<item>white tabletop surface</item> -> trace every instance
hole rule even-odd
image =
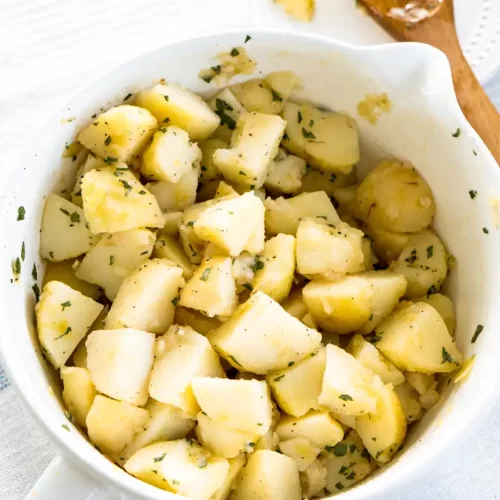
[[[233,28],[274,25],[275,9],[268,16],[263,0],[0,0],[0,198],[2,180],[9,176],[10,170],[34,133],[41,127],[48,114],[52,114],[72,91],[110,66],[177,38],[186,38],[191,34]],[[500,403],[471,435],[466,437],[440,465],[396,500],[487,500],[500,499]],[[57,452],[26,413],[0,367],[0,500],[21,500]],[[500,109],[500,74],[486,85],[486,90]],[[317,0],[321,7],[329,8],[336,2],[335,7],[348,0]],[[367,43],[366,31],[359,36]],[[328,35],[336,36],[334,25]],[[487,4],[488,0],[469,0]],[[371,26],[374,33],[379,29]]]

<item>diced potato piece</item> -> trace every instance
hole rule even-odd
[[[456,324],[456,320],[455,311],[453,303],[450,298],[446,296],[439,293],[435,293],[423,296],[412,299],[415,302],[423,302],[427,303],[436,309],[443,319],[451,335],[453,335],[455,330]]]
[[[325,172],[307,165],[305,170],[305,174],[302,178],[302,185],[298,192],[301,193],[323,191],[330,197],[335,198],[340,205],[342,210],[344,207],[344,200],[341,193],[338,200],[335,194],[338,191],[347,191],[356,188],[354,187],[345,187],[349,186],[355,182],[356,178],[354,170],[347,174]]]
[[[300,479],[303,496],[306,498],[312,498],[316,496],[319,496],[326,486],[327,475],[326,462],[324,458],[320,457],[312,463],[305,471],[300,472]]]
[[[114,456],[116,456],[131,442],[136,434],[141,430],[148,420],[149,414],[147,410],[133,406],[127,403],[116,401],[101,395],[97,395],[94,400],[86,419],[86,424],[90,441],[97,446],[102,453]]]
[[[418,395],[423,395],[429,391],[433,390],[437,387],[437,383],[433,375],[415,372],[406,372],[406,379],[411,386],[420,394]]]
[[[425,393],[421,395],[420,394],[419,400],[422,407],[426,410],[428,410],[438,403],[440,399],[440,395],[436,390],[432,389]]]
[[[149,192],[145,188],[128,169],[109,167],[104,169],[95,169],[85,174],[82,183],[82,192],[84,213],[93,234],[123,231],[144,227],[153,227],[158,228],[163,227],[164,222],[161,210],[154,196]]]
[[[213,160],[213,154],[218,149],[227,149],[229,144],[230,136],[227,141],[216,137],[213,137],[199,143],[199,146],[202,152],[200,183],[206,185],[211,181],[219,179],[222,175],[216,166]],[[219,129],[223,128],[222,124]]]
[[[229,149],[217,149],[213,156],[214,162],[224,176],[229,180],[237,183],[259,188],[263,185],[267,175],[269,162],[277,155],[279,145],[283,135],[286,123],[281,117],[257,113],[247,113],[239,117],[236,127],[232,137]]]
[[[252,452],[258,437],[256,433],[246,432],[225,426],[222,423],[212,419],[202,412],[197,415],[198,424],[196,428],[196,435],[200,443],[216,455],[226,458],[233,458],[244,452]]]
[[[63,401],[70,414],[78,425],[85,427],[87,415],[91,407],[97,393],[94,385],[91,380],[89,373],[85,368],[71,367],[62,366],[61,369],[61,376],[64,388],[62,394]]]
[[[259,435],[265,434],[271,426],[272,416],[272,406],[268,387],[264,381],[252,380],[234,380],[205,377],[194,377],[191,381],[193,392],[201,409],[213,420],[227,427]]]
[[[142,152],[143,148],[149,141],[158,126],[157,122],[154,116],[146,110],[136,106],[120,105],[100,114],[92,123],[79,132],[77,140],[88,149],[103,159],[109,161],[118,161],[127,163]]]
[[[280,148],[278,154],[270,163],[266,179],[264,184],[267,189],[279,193],[284,193],[288,194],[297,192],[300,188],[302,184],[301,180],[306,169],[306,162],[297,156],[287,154],[286,151]]]
[[[437,311],[427,303],[408,303],[397,310],[376,329],[376,336],[381,338],[377,342],[377,348],[395,365],[403,371],[413,371],[432,374],[451,372],[457,369],[463,361],[463,355],[458,350],[443,320]]]
[[[234,95],[247,111],[261,113],[269,115],[276,115],[281,112],[285,101],[277,92],[273,90],[267,81],[262,79],[253,79],[230,87]]]
[[[106,322],[106,330],[127,327],[159,334],[165,332],[172,323],[174,314],[174,301],[178,295],[178,290],[184,283],[182,276],[182,269],[169,260],[163,259],[152,259],[134,270],[123,282],[110,309]]]
[[[279,446],[280,451],[296,461],[299,472],[305,471],[316,459],[322,450],[314,445],[307,439],[301,437],[280,441]]]
[[[281,97],[282,100],[288,100],[294,90],[302,86],[302,80],[296,75],[290,71],[276,71],[268,74],[264,79],[275,92],[277,94]]]
[[[193,418],[199,413],[200,409],[191,388],[191,380],[194,376],[225,377],[225,373],[220,365],[219,358],[207,339],[188,327],[172,326],[168,332],[157,340],[156,356],[150,379],[149,388],[150,396],[159,401],[176,407],[186,412]]]
[[[301,500],[302,496],[300,487],[299,472],[295,461],[289,457],[273,451],[267,450],[259,450],[249,455],[247,464],[236,483],[235,491],[235,495],[238,500],[254,500],[257,498],[260,500]]]
[[[307,22],[312,20],[315,8],[315,0],[276,0],[277,4],[282,6],[287,14],[301,21]]]
[[[179,233],[179,227],[182,222],[183,216],[183,212],[179,211],[174,212],[169,212],[163,214],[165,220],[165,224],[162,230],[163,233],[169,236],[173,237],[177,237]]]
[[[237,305],[236,287],[234,278],[231,271],[231,258],[227,257],[208,257],[194,273],[192,277],[181,290],[179,304],[182,306],[202,311],[211,317],[218,315],[228,316],[233,313]]]
[[[339,205],[339,210],[342,214],[351,216],[355,214],[356,204],[356,199],[357,185],[351,185],[351,186],[336,188],[333,195],[335,199]],[[339,178],[342,179],[342,177]],[[337,179],[334,180],[337,181]]]
[[[146,184],[146,188],[154,195],[160,207],[163,211],[182,210],[195,203],[197,193],[199,172],[199,168],[193,168],[192,170],[181,177],[178,182],[174,183],[170,182],[163,182],[163,181]]]
[[[296,240],[292,235],[280,234],[268,240],[265,244],[263,255],[259,258],[255,265],[255,276],[252,283],[253,289],[252,294],[261,291],[269,296],[278,302],[282,302],[289,294],[293,281],[295,266],[295,258]]]
[[[98,391],[112,398],[142,407],[148,401],[148,382],[154,359],[155,341],[154,334],[129,328],[117,330],[100,330],[92,332],[86,340],[87,354],[87,365],[92,380]]]
[[[78,278],[100,286],[105,291],[106,295],[110,300],[114,300],[118,291],[124,280],[136,268],[148,260],[152,253],[156,235],[148,229],[142,228],[109,234],[104,234],[94,247],[84,257],[75,273]]]
[[[323,380],[322,390],[319,396],[318,402],[320,407],[345,415],[363,415],[375,411],[378,391],[383,384],[380,379],[347,352],[330,343],[326,348],[326,365]]]
[[[154,253],[154,257],[162,259],[166,259],[171,261],[178,265],[182,269],[183,277],[187,280],[193,276],[193,267],[184,250],[180,242],[172,237],[165,234],[160,234],[155,245]]]
[[[204,315],[195,310],[189,309],[182,307],[176,307],[174,318],[174,323],[183,326],[187,326],[204,335],[208,334],[212,330],[220,326],[221,322],[216,318],[211,318]]]
[[[361,272],[364,268],[364,254],[362,248],[363,233],[357,229],[353,228],[342,222],[335,225],[326,223],[325,219],[316,217],[303,219],[299,224],[297,231],[297,269],[300,274],[307,275],[313,275],[317,274],[328,277],[350,273]]]
[[[365,367],[380,377],[384,384],[391,384],[394,386],[398,385],[404,382],[405,376],[391,363],[370,343],[365,340],[361,335],[357,334],[351,340],[346,349],[351,355]]]
[[[49,194],[46,199],[43,212],[40,239],[40,253],[41,257],[53,262],[57,262],[74,258],[89,251],[99,239],[88,230],[85,216],[82,209],[61,197],[54,194]]]
[[[286,130],[286,138],[283,142],[283,146],[292,153],[304,158],[308,163],[315,167],[328,172],[348,174],[352,171],[352,166],[359,161],[358,129],[355,120],[344,114],[322,111],[308,104],[299,105],[288,101],[283,108],[282,116],[287,123]]]
[[[335,282],[321,281],[312,281],[303,288],[303,298],[310,312],[319,325],[323,328],[334,333],[344,334],[358,330],[369,320],[371,313],[371,304],[373,292],[368,282],[361,276],[349,276]]]
[[[272,426],[265,435],[259,438],[255,445],[255,450],[262,450],[266,449],[275,451],[278,447],[279,443],[279,438],[278,434],[274,431]]]
[[[374,269],[374,264],[377,260],[373,253],[370,239],[365,234],[361,242],[361,248],[364,255],[364,259],[363,266],[365,271],[370,271]]]
[[[274,200],[268,197],[264,203],[266,208],[265,221],[266,231],[272,234],[277,234],[282,233],[295,235],[299,224],[300,220],[307,217],[315,218],[320,217],[326,217],[325,222],[336,225],[341,222],[330,199],[322,190],[314,193],[305,193],[291,198],[285,199],[281,197]]]
[[[193,141],[203,140],[210,136],[217,128],[220,122],[219,118],[200,97],[189,90],[173,83],[170,83],[162,85],[158,84],[151,89],[147,89],[139,92],[136,98],[136,105],[147,109],[155,116],[159,123],[167,123],[179,127],[187,132]]]
[[[342,425],[344,429],[355,429],[356,427],[356,421],[357,417],[352,415],[346,415],[340,414],[336,412],[330,411],[330,415]]]
[[[287,312],[294,317],[300,320],[308,313],[308,309],[303,299],[301,289],[296,289],[291,292],[286,300],[282,304],[282,306],[285,310]]]
[[[293,364],[282,370],[271,373],[267,376],[267,382],[271,389],[274,397],[281,409],[287,413],[296,417],[300,417],[306,414],[310,409],[317,408],[318,404],[318,399],[321,392],[326,361],[326,350],[322,347],[301,361]]]
[[[327,482],[326,489],[332,494],[338,493],[342,490],[353,485],[366,477],[377,467],[376,463],[371,457],[360,438],[355,431],[350,431],[343,441],[333,448],[327,459]]]
[[[212,110],[220,117],[220,125],[213,134],[215,138],[208,139],[207,141],[215,141],[221,139],[224,141],[229,142],[236,125],[239,116],[246,113],[246,110],[238,100],[230,88],[225,88],[208,100],[207,103]],[[227,144],[224,146],[216,146],[219,148],[226,148]]]
[[[420,419],[423,413],[421,405],[419,401],[419,395],[407,381],[403,383],[394,388],[398,396],[404,412],[407,422],[410,423],[416,421]]]
[[[384,160],[372,170],[359,186],[357,192],[357,212],[361,219],[372,226],[391,231],[403,233],[420,231],[430,225],[435,214],[435,205],[432,192],[429,186],[411,164],[392,160]]]
[[[319,332],[310,329],[284,311],[280,305],[262,292],[257,292],[244,303],[240,305],[230,319],[220,327],[209,334],[208,338],[218,353],[234,367],[242,371],[248,371],[259,374],[266,374],[270,371],[284,368],[302,359],[317,348],[321,340]]]
[[[387,264],[398,259],[402,251],[408,244],[411,234],[409,233],[399,233],[373,227],[367,227],[364,231],[372,237],[374,250],[378,258],[379,258]]]
[[[238,192],[230,185],[223,181],[220,181],[219,183],[214,197],[219,198],[227,196],[234,196],[234,197],[238,196]]]
[[[244,252],[234,259],[232,265],[232,273],[238,286],[237,292],[240,293],[244,290],[252,290],[252,286],[251,283],[255,275],[255,270],[263,265],[262,261],[260,257],[256,257],[246,252]],[[207,254],[207,250],[205,254]]]
[[[364,415],[357,418],[356,431],[362,440],[369,453],[380,463],[388,463],[401,447],[406,436],[407,425],[404,411],[397,395],[391,384],[383,386],[379,391],[377,395],[376,410],[369,415]]]
[[[40,299],[35,308],[39,340],[44,354],[54,367],[58,368],[65,364],[79,343],[83,338],[103,308],[103,306],[61,282],[51,281],[44,286]]]
[[[82,208],[82,191],[81,186],[84,175],[91,170],[98,168],[106,168],[108,164],[101,159],[97,157],[92,154],[89,154],[84,162],[79,169],[76,175],[76,181],[71,194],[71,202],[78,206]],[[115,166],[126,167],[126,163],[121,163]]]
[[[66,261],[57,262],[51,262],[47,263],[43,277],[42,286],[51,281],[58,281],[63,283],[86,296],[96,300],[100,298],[101,292],[98,286],[79,279],[75,275],[74,267],[76,267],[75,261],[71,260]]]
[[[125,464],[125,471],[141,480],[167,491],[195,500],[209,500],[215,492],[221,488],[229,469],[228,461],[223,458],[212,456],[209,451],[201,447],[194,440],[182,439],[182,440],[158,442],[136,452]]]
[[[236,479],[246,463],[246,454],[240,454],[238,456],[228,460],[229,464],[229,470],[227,474],[222,487],[212,496],[210,500],[228,500],[229,496],[234,488]]]

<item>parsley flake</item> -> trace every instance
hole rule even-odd
[[[489,230],[487,228],[483,227],[482,230],[484,234],[489,234]]]
[[[18,209],[17,221],[21,221],[25,219],[25,217],[26,211],[24,206],[19,206]]]
[[[274,377],[274,382],[278,382],[284,378],[285,376],[284,374],[279,376],[275,378]]]
[[[344,401],[353,401],[353,399],[350,395],[344,394],[343,394],[339,396],[339,400],[340,399]]]
[[[444,346],[442,348],[442,356],[443,360],[441,363],[441,364],[448,363],[453,363],[455,362],[453,358],[446,350]]]
[[[471,343],[475,343],[482,332],[484,328],[484,326],[482,325],[478,325],[472,338]]]
[[[428,247],[427,248],[426,250],[427,256],[428,259],[432,257],[433,255],[433,247],[432,245]]]
[[[164,95],[165,102],[166,100],[168,103],[169,99],[169,96],[168,95]]]
[[[452,134],[452,137],[457,138],[461,135],[461,129],[459,128],[457,128],[455,133]]]
[[[125,97],[123,101],[125,102],[126,101],[133,95],[132,93],[128,93]]]
[[[79,213],[77,213],[76,211],[70,214],[70,218],[71,222],[76,223],[80,223],[81,221]]]
[[[239,50],[238,52],[237,48],[233,48],[230,53],[231,56],[235,57],[239,55]]]
[[[165,458],[166,454],[166,453],[163,454],[157,457],[154,457],[154,463],[156,463],[160,462]]]
[[[341,457],[346,455],[348,451],[348,445],[344,443],[338,443],[334,446],[326,445],[324,448],[326,452],[333,453],[336,457]]]
[[[228,358],[234,362],[236,364],[241,367],[243,366],[236,360],[234,356],[230,355],[228,355]]]
[[[71,306],[72,305],[70,301],[66,301],[66,302],[61,303],[62,309],[62,311],[66,310],[64,309]]]
[[[316,139],[316,137],[313,132],[306,130],[303,126],[302,129],[302,134],[304,138],[311,139]]]
[[[21,262],[18,256],[12,263],[12,270],[15,276],[19,275],[21,272]]]
[[[298,122],[299,124],[301,123],[303,118],[301,113],[299,110],[297,114],[298,118]]]
[[[129,192],[132,190],[132,186],[126,181],[121,179],[119,181],[124,187],[125,191],[125,195],[128,196]]]
[[[110,266],[114,264],[115,260],[115,259],[113,255],[110,255],[109,258],[109,264]]]
[[[32,288],[33,291],[35,295],[36,302],[38,302],[40,297],[40,290],[38,284],[35,283]]]
[[[112,140],[111,136],[107,136],[104,142],[105,147],[106,146],[110,146],[108,145],[111,144]]]
[[[32,275],[33,279],[36,280],[37,280],[37,271],[36,264],[33,264]]]
[[[471,199],[475,199],[477,195],[477,191],[475,190],[470,190],[469,193],[469,195]]]
[[[271,90],[273,102],[281,102],[282,100],[282,98],[279,93],[278,93],[273,90]]]
[[[72,331],[71,327],[67,327],[67,328],[63,334],[55,338],[54,340],[57,340],[67,335],[72,332]]]
[[[247,33],[244,43],[246,43],[252,39],[252,37],[250,37]]]
[[[21,250],[21,258],[23,262],[25,259],[25,243],[23,240]]]
[[[70,427],[68,425],[64,424],[63,423],[62,428],[63,428],[69,432],[70,432]]]
[[[205,269],[200,277],[200,280],[203,281],[208,281],[210,274],[212,270],[212,268],[208,268],[206,269]]]
[[[107,164],[109,165],[118,161],[118,158],[109,156],[107,156],[103,161]]]

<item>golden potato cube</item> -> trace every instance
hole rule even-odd
[[[286,151],[280,148],[277,156],[270,162],[266,179],[264,184],[265,188],[277,193],[283,193],[288,194],[298,192],[302,184],[302,178],[306,170],[306,163],[303,159],[293,155],[287,154]]]
[[[62,366],[61,369],[61,376],[63,383],[63,389],[62,396],[64,403],[70,414],[77,424],[83,427],[86,427],[86,419],[91,407],[97,392],[88,372],[85,368],[71,367]]]
[[[276,93],[266,81],[262,79],[253,79],[239,84],[233,85],[231,89],[236,98],[248,112],[256,112],[268,115],[277,115],[282,109],[285,102],[278,93]]]
[[[185,253],[181,243],[173,237],[160,233],[154,249],[154,257],[169,260],[173,262],[182,269],[184,279],[189,280],[193,275],[193,266]]]

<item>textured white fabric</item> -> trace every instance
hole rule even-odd
[[[259,20],[250,0],[0,0],[0,196],[2,198],[1,183],[35,132],[73,90],[109,67],[173,39],[187,38],[190,34],[258,25]],[[403,495],[389,500],[492,500],[500,497],[500,404],[472,436],[466,438],[441,465],[414,485]],[[42,472],[56,452],[22,407],[0,368],[0,500],[21,500]],[[486,89],[500,107],[500,75]]]

